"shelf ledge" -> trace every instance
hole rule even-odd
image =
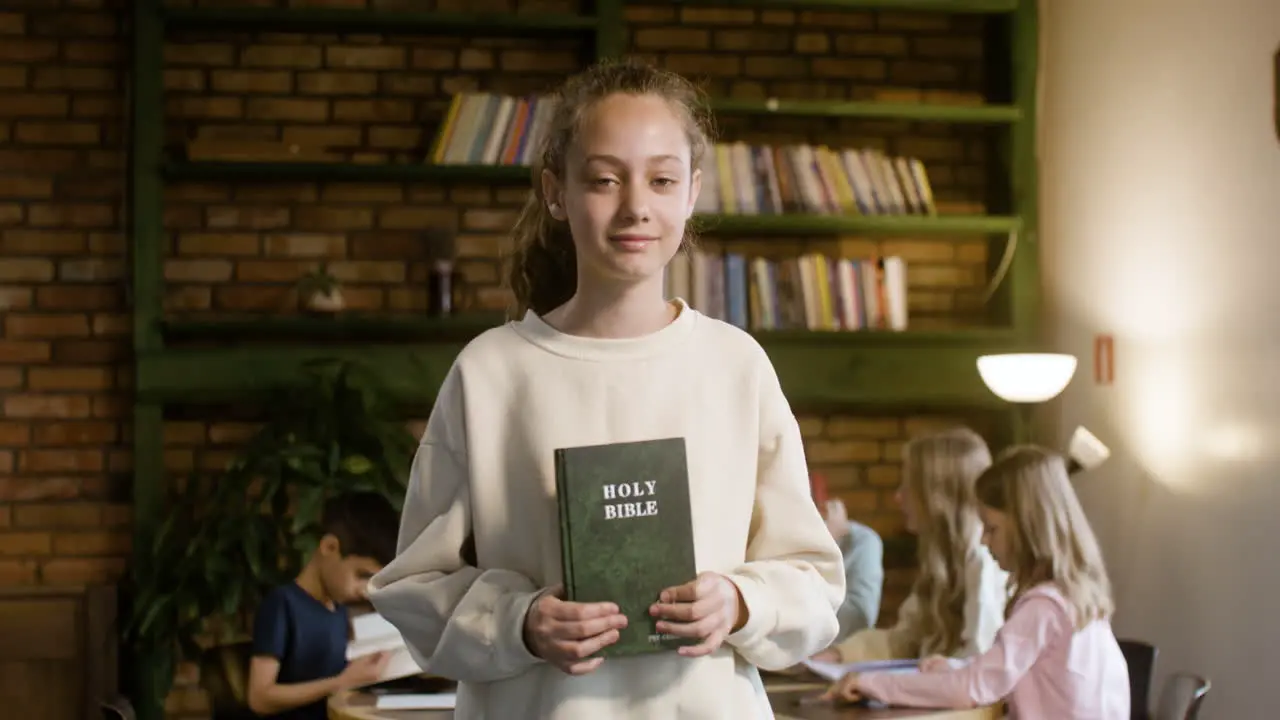
[[[219,29],[242,30],[283,30],[349,33],[366,32],[383,32],[405,34],[447,34],[468,31],[487,34],[511,32],[528,33],[559,33],[597,30],[598,22],[594,16],[550,14],[411,12],[351,10],[332,8],[174,8],[161,10],[161,17],[167,28],[191,30]]]
[[[741,0],[731,4],[738,7],[766,9],[827,10],[839,11],[862,10],[912,11],[958,14],[1004,14],[1018,10],[1020,0]],[[727,6],[726,0],[680,0],[680,4],[686,5]]]
[[[968,105],[933,103],[858,101],[812,101],[769,99],[716,99],[711,102],[712,109],[719,114],[745,114],[824,117],[850,117],[929,122],[1005,124],[1017,123],[1022,117],[1022,109],[1011,105]]]
[[[948,342],[941,335],[912,337],[912,333],[813,333],[774,337],[762,332],[759,337],[774,366],[789,401],[798,408],[896,407],[1000,407],[1004,405],[984,387],[977,373],[976,358],[984,353],[1028,349],[1026,341],[960,335]],[[230,403],[249,397],[265,389],[298,380],[300,364],[319,359],[344,359],[363,363],[390,383],[392,391],[404,403],[426,411],[466,340],[461,337],[450,340],[398,345],[256,346],[201,348],[174,348],[138,354],[136,383],[139,400],[144,403]],[[843,336],[865,335],[865,345]]]

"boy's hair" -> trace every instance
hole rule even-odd
[[[992,466],[978,478],[975,488],[977,499],[986,507],[1006,514],[1011,520],[1010,547],[1010,582],[1013,593],[1009,611],[1021,594],[1041,583],[1054,583],[1073,609],[1075,625],[1079,630],[1093,621],[1110,617],[1114,609],[1109,579],[1098,543],[1071,484],[1065,459],[1055,452],[1036,446],[1025,445],[1010,448],[1000,455]]]
[[[694,84],[677,74],[634,60],[605,60],[570,78],[551,96],[555,108],[546,133],[534,158],[532,173],[532,190],[512,231],[513,247],[507,271],[507,281],[516,303],[517,317],[530,309],[541,315],[566,302],[576,291],[577,274],[575,250],[568,226],[550,216],[541,183],[542,169],[548,170],[563,181],[566,177],[566,155],[577,135],[585,112],[601,100],[614,94],[651,95],[666,99],[684,125],[691,152],[691,171],[700,168],[711,143],[712,117],[704,95]],[[695,241],[693,231],[687,223],[680,249],[685,250]]]
[[[372,558],[382,565],[388,564],[395,558],[399,521],[399,515],[388,500],[380,494],[371,492],[341,494],[329,499],[324,505],[320,528],[322,535],[331,534],[338,540],[341,554],[345,557],[356,556]]]
[[[960,426],[913,438],[907,442],[903,452],[906,502],[916,502],[918,512],[918,574],[912,589],[920,611],[919,654],[951,655],[961,650],[964,642],[967,570],[970,552],[980,537],[981,524],[973,494],[973,481],[991,464],[991,454],[985,439],[971,428]]]

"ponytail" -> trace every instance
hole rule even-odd
[[[541,316],[568,301],[576,293],[577,277],[576,255],[568,224],[552,217],[542,196],[540,178],[540,168],[534,167],[534,189],[530,192],[512,231],[513,247],[507,271],[507,282],[514,297],[515,309],[514,319],[520,320],[528,309]]]

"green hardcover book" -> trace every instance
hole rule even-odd
[[[656,621],[647,611],[663,589],[690,582],[696,575],[685,443],[683,437],[556,449],[555,454],[557,495],[566,599],[578,602],[614,602],[630,620],[617,642],[598,653],[605,656],[633,655],[696,644],[696,640],[656,632]]]

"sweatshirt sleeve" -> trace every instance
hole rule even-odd
[[[414,459],[401,518],[396,557],[369,582],[369,597],[376,610],[400,630],[414,659],[424,671],[465,682],[492,682],[517,675],[541,661],[529,651],[523,640],[524,618],[529,607],[540,591],[527,576],[507,570],[481,570],[474,566],[470,499],[461,390],[455,370],[446,379]]]
[[[1051,598],[1040,596],[1031,596],[1024,600],[998,633],[991,648],[960,668],[928,673],[868,673],[858,676],[858,685],[863,694],[888,704],[901,706],[963,708],[991,705],[1007,697],[1048,646],[1072,635],[1073,628],[1064,609]]]
[[[919,609],[916,596],[912,593],[899,607],[896,622],[891,628],[878,628],[865,630],[855,633],[833,648],[838,652],[842,663],[919,658]]]
[[[784,397],[772,368],[765,357],[760,392],[761,427],[753,512],[746,551],[746,562],[727,574],[740,591],[748,611],[748,621],[726,640],[744,659],[765,670],[782,670],[826,648],[835,638],[839,628],[836,613],[843,600],[845,589],[844,569],[840,551],[811,497],[807,466],[798,424]]]
[[[979,545],[976,549],[972,560],[967,567],[967,594],[965,606],[965,626],[962,649],[956,654],[961,658],[979,655],[991,647],[997,632],[1004,622],[1007,592],[1007,574],[1002,571],[987,549]]]

